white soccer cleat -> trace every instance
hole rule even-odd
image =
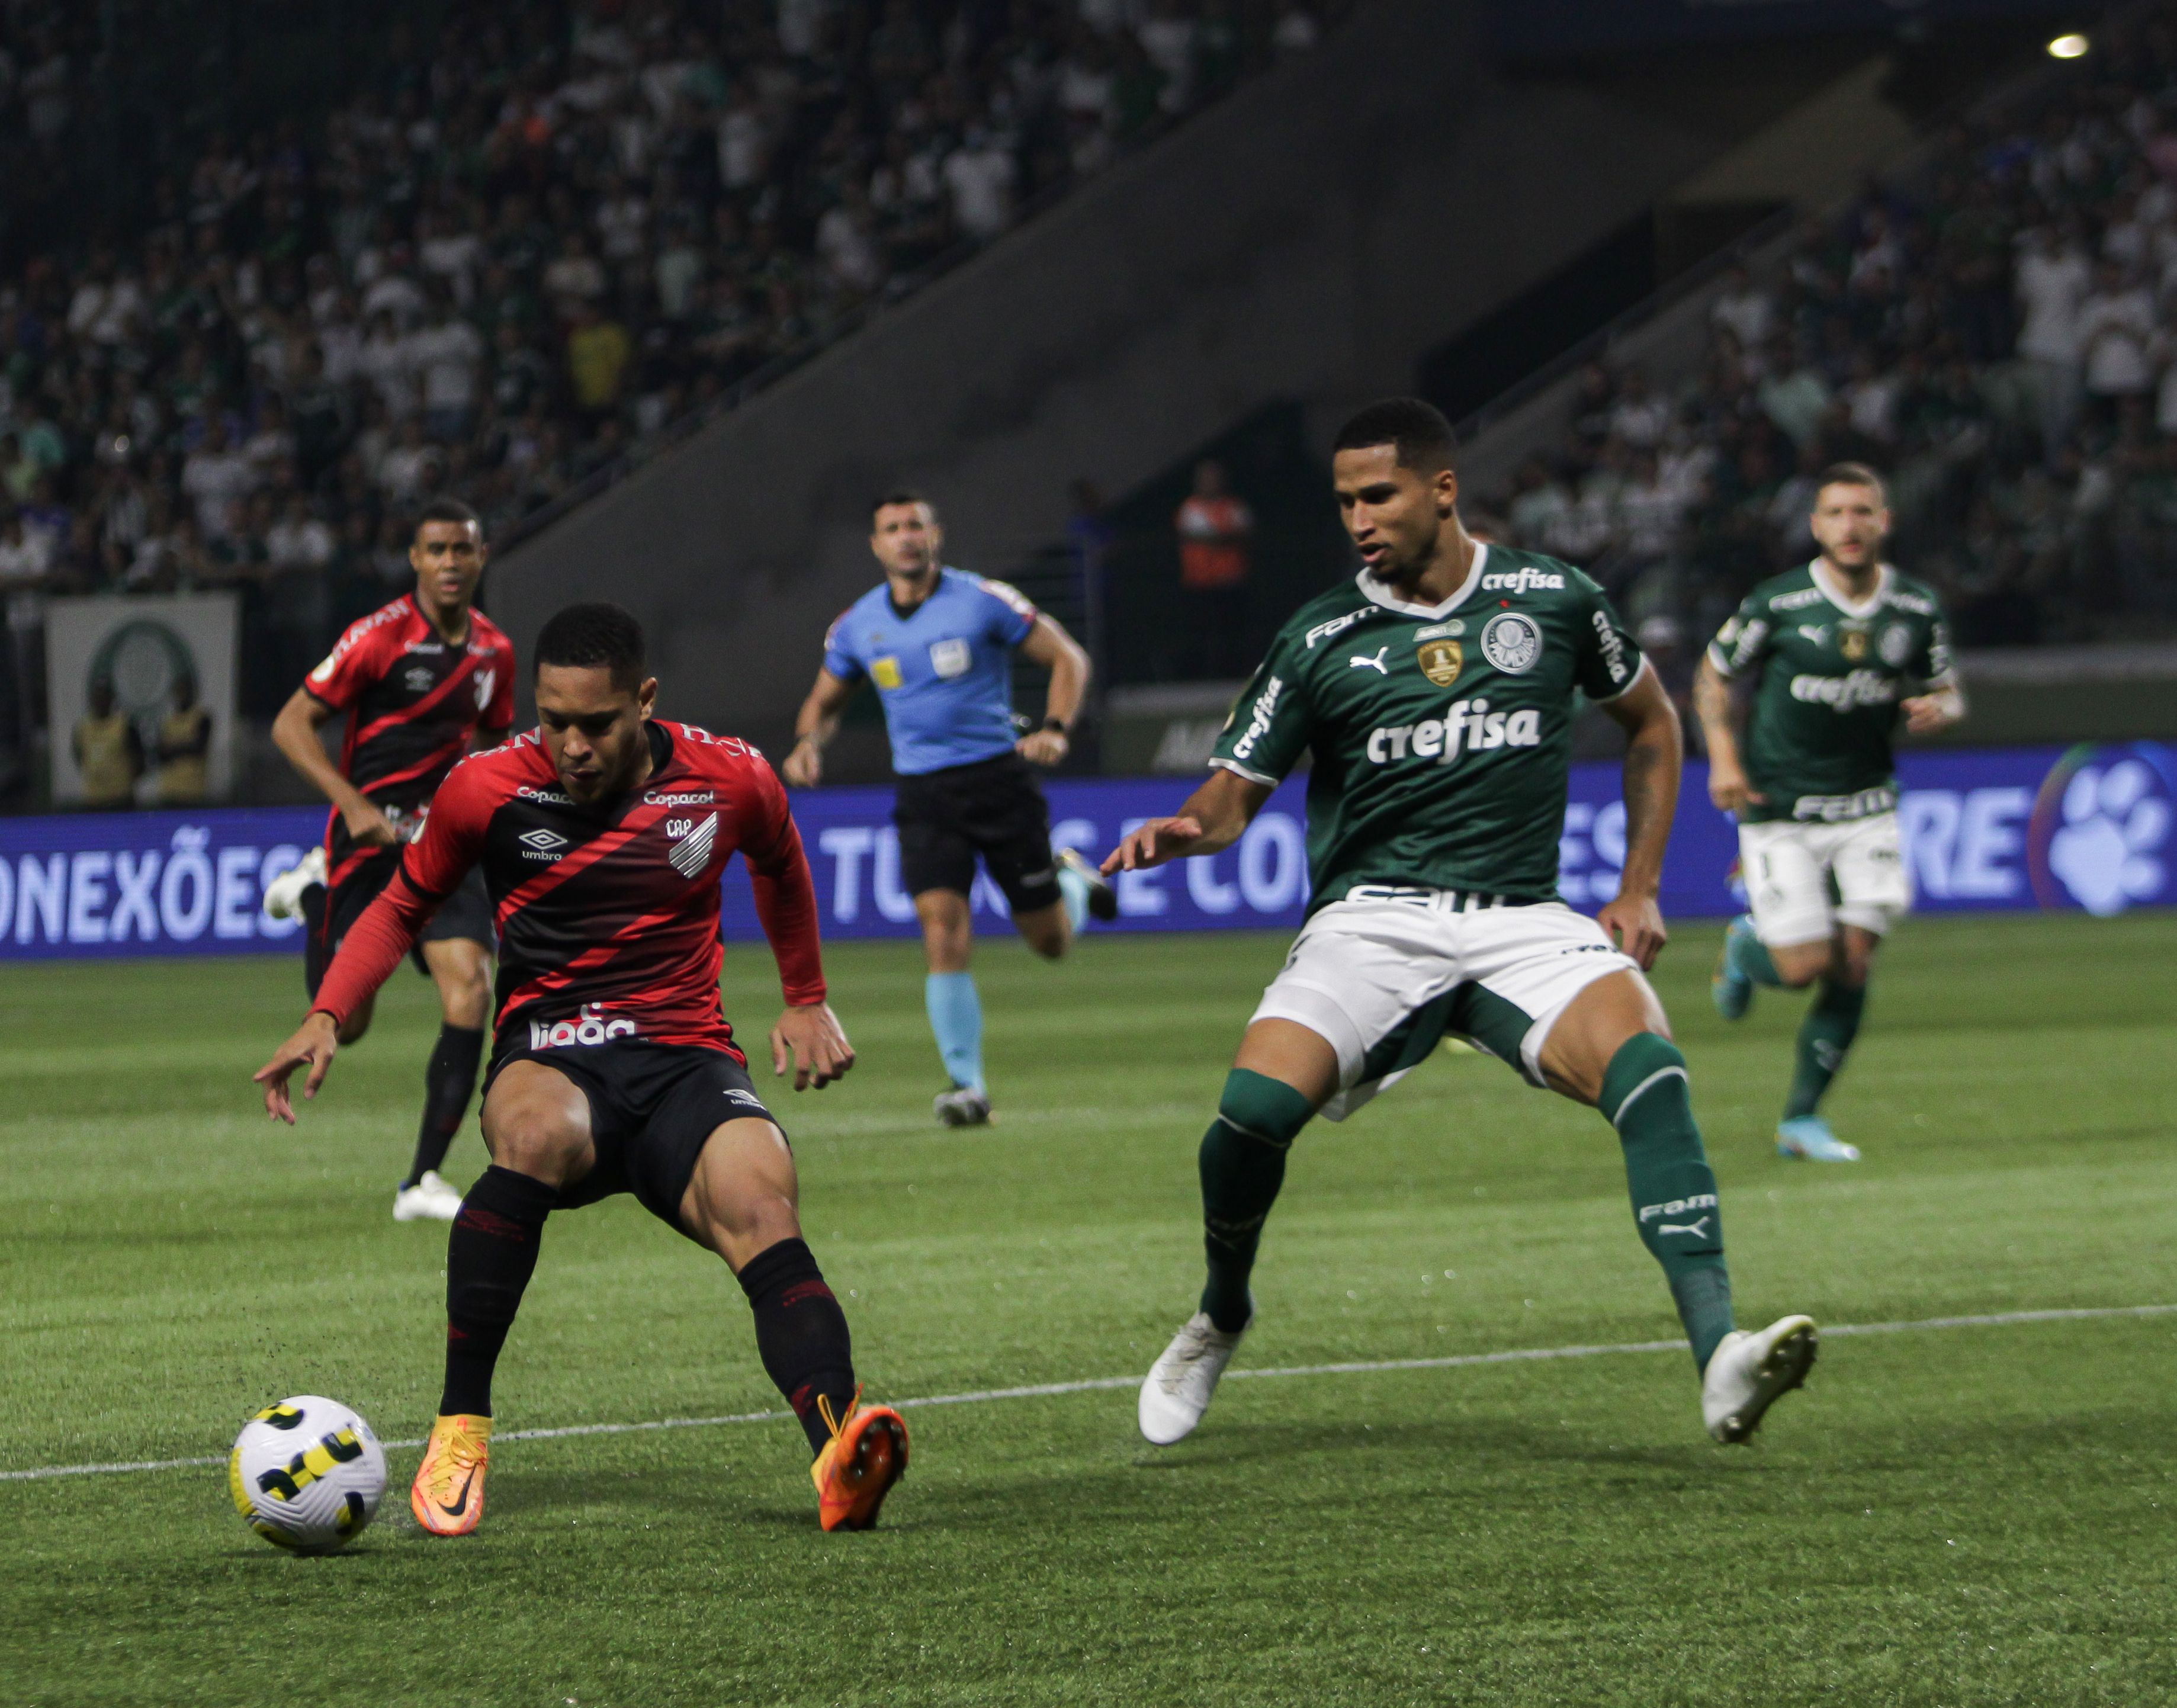
[[[1247,1330],[1226,1333],[1215,1329],[1207,1312],[1198,1312],[1179,1332],[1152,1367],[1139,1392],[1138,1417],[1142,1435],[1152,1444],[1164,1446],[1179,1443],[1196,1428],[1208,1408],[1219,1379]]]
[[[1812,1318],[1802,1314],[1787,1316],[1762,1331],[1734,1331],[1726,1335],[1711,1356],[1703,1379],[1702,1405],[1707,1432],[1721,1444],[1746,1443],[1752,1437],[1769,1407],[1784,1394],[1802,1385],[1816,1357],[1819,1334]]]
[[[946,1127],[957,1127],[988,1125],[991,1118],[991,1108],[986,1094],[976,1087],[958,1086],[935,1097],[932,1110],[938,1121]]]
[[[404,1222],[419,1220],[453,1220],[461,1209],[463,1195],[434,1170],[427,1170],[414,1184],[397,1190],[393,1213],[395,1220]]]
[[[264,889],[263,909],[269,916],[277,919],[299,918],[302,895],[309,887],[325,885],[326,875],[325,854],[322,845],[313,847],[297,865],[275,877]]]

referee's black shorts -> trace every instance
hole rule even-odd
[[[971,894],[978,855],[1017,914],[1050,907],[1061,899],[1050,842],[1048,805],[1028,761],[1010,750],[985,761],[899,778],[893,817],[898,831],[903,881],[912,896],[938,888]]]
[[[314,999],[332,958],[349,930],[399,870],[403,850],[398,846],[384,849],[357,865],[332,890],[306,892],[305,975],[308,995]],[[419,934],[411,958],[419,972],[429,972],[422,952],[423,944],[456,939],[477,941],[492,954],[497,948],[493,909],[480,865],[471,869]]]

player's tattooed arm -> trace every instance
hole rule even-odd
[[[786,782],[797,787],[813,787],[821,780],[821,750],[837,731],[854,685],[821,666],[816,681],[797,715],[794,743],[780,769]]]
[[[1761,803],[1765,798],[1751,788],[1740,757],[1731,686],[1710,657],[1705,655],[1698,667],[1693,689],[1693,700],[1710,758],[1709,790],[1713,805],[1723,811],[1735,811],[1746,805]]]
[[[1914,735],[1930,734],[1949,727],[1962,720],[1967,710],[1962,689],[1953,680],[1919,696],[1905,699],[1901,704],[1906,716],[1907,731]]]
[[[1274,789],[1220,767],[1198,789],[1174,816],[1149,820],[1128,833],[1101,864],[1104,873],[1146,869],[1180,858],[1215,854],[1237,843]]]
[[[1683,760],[1683,734],[1675,709],[1653,668],[1645,667],[1631,688],[1603,707],[1626,731],[1629,739],[1623,766],[1623,794],[1626,810],[1626,858],[1618,896],[1597,913],[1598,922],[1645,970],[1651,967],[1667,940],[1658,899],[1664,853],[1675,812]]]

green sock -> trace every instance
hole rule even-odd
[[[1598,1106],[1620,1133],[1637,1231],[1663,1269],[1699,1368],[1705,1369],[1716,1345],[1733,1326],[1715,1178],[1694,1120],[1683,1056],[1670,1041],[1653,1033],[1642,1033],[1621,1046],[1607,1069]]]
[[[1253,1312],[1248,1285],[1264,1222],[1282,1185],[1287,1149],[1315,1111],[1307,1099],[1292,1087],[1249,1070],[1234,1068],[1227,1078],[1217,1117],[1205,1134],[1198,1154],[1209,1277],[1199,1305],[1219,1330],[1230,1334],[1246,1327]]]
[[[1732,922],[1727,940],[1727,964],[1758,985],[1781,988],[1782,981],[1769,951],[1756,935],[1751,915],[1743,915]]]
[[[1814,1114],[1841,1066],[1861,1024],[1866,1000],[1865,986],[1842,986],[1825,979],[1820,983],[1817,996],[1807,1014],[1798,1035],[1794,1075],[1784,1115],[1786,1121]]]

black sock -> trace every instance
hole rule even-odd
[[[843,1419],[855,1394],[850,1334],[845,1316],[805,1242],[796,1236],[769,1247],[743,1267],[738,1277],[752,1307],[759,1353],[767,1371],[801,1422],[814,1453],[820,1453],[832,1434],[818,1401],[828,1396],[832,1419]]]
[[[439,1169],[460,1129],[475,1086],[485,1035],[481,1029],[445,1024],[427,1067],[425,1104],[411,1169],[402,1186],[413,1186],[425,1172]]]
[[[439,1415],[491,1416],[493,1371],[536,1263],[545,1220],[559,1198],[557,1189],[537,1179],[494,1165],[469,1189],[450,1231],[448,1252],[448,1337],[445,1385]]]

